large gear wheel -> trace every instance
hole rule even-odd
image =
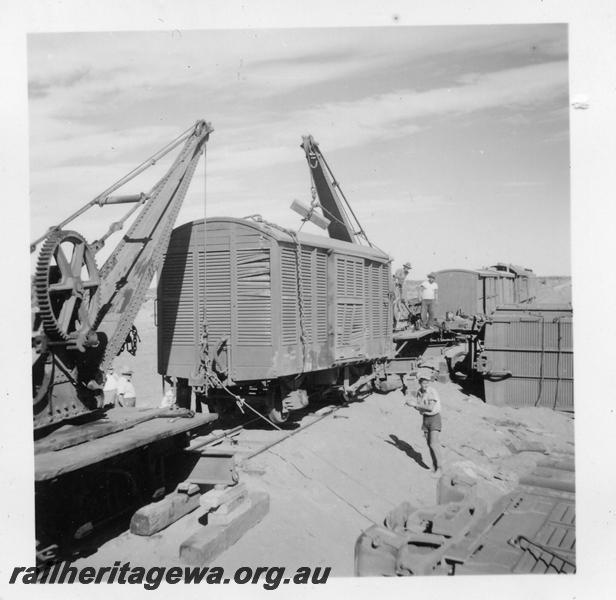
[[[49,235],[42,246],[37,262],[34,281],[35,295],[44,332],[51,341],[66,342],[82,350],[84,340],[91,331],[98,310],[100,278],[93,252],[83,237],[78,232],[57,230]]]

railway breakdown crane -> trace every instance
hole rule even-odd
[[[162,263],[172,229],[198,162],[212,129],[205,121],[200,121],[193,127],[82,208],[34,242],[32,251],[42,242],[35,268],[32,290],[33,310],[32,324],[34,429],[39,430],[94,411],[102,407],[102,390],[105,370],[130,339],[132,325],[154,275]],[[90,245],[79,232],[62,229],[71,221],[93,207],[129,203],[134,205],[121,221],[113,223],[106,234]],[[126,196],[111,196],[113,192],[152,165],[183,142],[184,146],[167,172],[148,193]],[[99,270],[96,264],[96,254],[105,244],[106,238],[122,228],[123,222],[138,211],[133,223]]]
[[[37,555],[38,562],[53,560],[61,548],[164,494],[167,487],[181,481],[182,475],[173,468],[192,434],[218,418],[215,414],[195,415],[187,409],[133,409],[103,410],[105,372],[122,350],[135,351],[136,333],[133,323],[155,273],[160,269],[174,224],[199,161],[213,130],[210,124],[202,119],[92,200],[32,243],[31,254],[40,246],[32,280],[32,369]],[[111,224],[106,233],[92,243],[66,226],[92,207],[129,204],[127,214]],[[147,193],[124,195],[112,194],[178,147],[179,153],[164,175]],[[99,269],[95,258],[109,238],[132,218],[130,226]]]

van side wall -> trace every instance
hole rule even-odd
[[[158,293],[158,319],[159,373],[191,379],[198,364],[205,303],[210,356],[216,354],[217,369],[227,374],[235,383],[271,379],[394,355],[391,334],[391,275],[388,263],[321,247],[280,241],[260,230],[252,222],[213,220],[207,222],[207,265],[203,260],[204,228],[201,220],[174,229],[160,279]]]

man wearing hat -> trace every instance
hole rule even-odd
[[[402,321],[406,320],[409,314],[409,311],[403,296],[403,288],[406,278],[412,267],[410,263],[406,262],[402,267],[396,271],[393,277],[394,279],[394,288],[395,296],[393,308],[395,325],[395,329],[402,326]]]
[[[402,267],[395,272],[394,276],[394,280],[397,296],[401,298],[402,296],[402,289],[407,276],[410,271],[412,267],[410,262],[405,262]]]
[[[124,366],[121,370],[121,377],[117,384],[116,392],[118,405],[124,407],[135,407],[136,403],[136,394],[135,389],[132,383],[133,370],[128,366]]]
[[[436,282],[436,276],[434,272],[430,272],[427,276],[427,280],[421,283],[418,289],[418,294],[421,301],[421,316],[423,325],[426,329],[430,327],[434,318],[434,307],[437,301],[438,293],[438,285]]]

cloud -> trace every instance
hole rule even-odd
[[[63,88],[71,88],[75,86],[80,82],[86,79],[91,71],[90,68],[84,66],[69,72],[62,72],[56,75],[42,77],[37,79],[35,78],[29,80],[28,92],[31,97],[39,98],[46,97],[52,89]]]
[[[339,176],[338,167],[352,165],[349,185],[343,180],[344,191],[361,190],[353,199],[354,205],[378,224],[385,224],[390,212],[374,213],[374,196],[384,197],[408,218],[450,206],[438,182],[408,185],[408,173],[400,173],[396,182],[386,177],[403,164],[395,152],[414,136],[425,141],[431,131],[474,121],[488,124],[494,118],[526,132],[543,119],[553,124],[549,133],[566,123],[567,66],[565,26],[488,26],[259,31],[225,31],[34,35],[29,38],[32,230],[35,236],[107,187],[203,115],[212,120],[215,130],[208,145],[207,188],[209,214],[245,215],[256,211],[286,226],[298,225],[286,207],[299,192],[309,194],[306,164],[299,147],[301,134],[313,134]],[[196,182],[189,192],[180,218],[196,218],[202,214],[201,184]],[[377,151],[380,158],[391,152],[392,169],[378,171],[378,182],[370,162]],[[94,226],[108,224],[108,212],[83,225],[87,239],[95,239]],[[145,176],[125,192],[146,191],[161,173]],[[474,139],[471,127],[464,133]]]
[[[450,197],[439,194],[424,194],[406,193],[403,195],[396,195],[392,200],[392,204],[395,204],[395,213],[379,210],[374,207],[364,206],[363,211],[365,218],[369,219],[372,226],[378,226],[383,223],[392,223],[392,216],[395,216],[395,223],[413,223],[417,217],[433,213],[440,213],[447,210],[455,204],[454,200]]]
[[[45,98],[48,94],[48,86],[45,82],[34,80],[30,80],[28,83],[28,94],[29,98],[35,100],[41,98]]]
[[[103,129],[100,124],[79,128],[79,134],[74,133],[70,136],[69,131],[56,130],[56,136],[38,140],[31,144],[30,157],[32,166],[38,169],[48,169],[69,166],[78,167],[89,166],[94,167],[106,163],[112,163],[121,168],[132,168],[182,133],[177,128],[170,125],[152,125],[148,127],[135,127],[124,129]]]
[[[491,73],[461,77],[457,87],[438,88],[419,92],[406,89],[344,102],[326,102],[276,115],[256,110],[252,120],[237,121],[228,127],[223,125],[213,136],[214,147],[208,155],[208,170],[222,177],[241,172],[253,172],[298,161],[299,132],[313,133],[327,154],[340,150],[364,146],[377,141],[408,137],[428,126],[433,118],[457,116],[494,109],[520,114],[526,109],[551,102],[566,90],[566,62],[551,62]],[[87,172],[87,182],[101,181],[101,190],[143,160],[161,145],[161,140],[171,140],[179,133],[173,126],[167,124],[107,131],[91,125],[82,129],[78,140],[73,137],[52,138],[32,144],[31,163],[33,167],[32,186],[33,196],[62,187],[75,191],[75,183]]]
[[[246,123],[236,130],[225,130],[221,151],[212,159],[220,170],[237,169],[259,169],[266,165],[279,164],[295,159],[296,137],[290,138],[289,131],[312,132],[327,152],[360,146],[386,139],[405,138],[427,127],[430,120],[439,117],[457,116],[496,109],[505,114],[509,111],[519,114],[525,110],[551,103],[566,92],[567,64],[559,61],[506,70],[468,78],[455,87],[440,88],[419,92],[404,89],[394,92],[366,97],[346,102],[327,102],[287,113],[262,123]]]
[[[295,30],[245,31],[159,32],[29,35],[29,74],[32,93],[33,113],[44,118],[87,123],[125,113],[133,114],[140,103],[151,105],[158,103],[168,112],[168,101],[185,104],[187,98],[201,95],[207,106],[250,105],[254,108],[255,100],[277,99],[304,90],[315,100],[314,89],[322,89],[321,98],[341,93],[357,78],[369,80],[411,65],[421,66],[427,58],[437,60],[455,50],[458,64],[463,65],[470,57],[506,54],[510,62],[517,56],[528,56],[530,47],[551,48],[562,43],[563,26],[440,27]],[[542,52],[535,50],[532,58],[537,60]],[[441,68],[450,61],[440,60]],[[330,89],[318,87],[330,83]],[[301,105],[295,97],[294,106]]]
[[[329,82],[335,84],[354,76],[376,76],[399,66],[420,65],[428,58],[434,61],[455,52],[460,65],[469,57],[506,54],[509,60],[522,56],[540,61],[546,56],[554,56],[563,44],[563,26],[542,26],[371,28],[353,29],[211,31],[164,32],[54,34],[29,35],[29,74],[34,93],[33,100],[41,97],[41,85],[48,97],[70,85],[73,89],[76,112],[72,118],[86,118],[92,115],[91,101],[101,106],[105,94],[116,95],[119,104],[130,103],[136,89],[147,89],[149,94],[188,93],[200,86],[210,97],[235,92],[263,98],[279,96]]]

